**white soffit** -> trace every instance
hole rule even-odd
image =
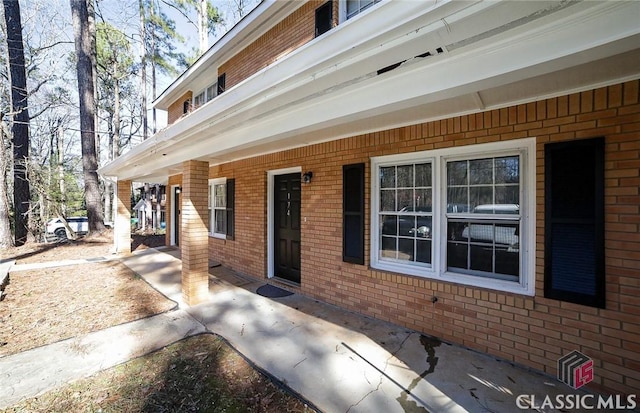
[[[451,2],[417,16],[414,9],[401,25],[389,29],[390,36],[384,39],[372,35],[349,51],[339,52],[343,38],[348,47],[356,21],[333,30],[328,37],[318,39],[249,79],[153,137],[100,171],[126,177],[148,174],[164,174],[180,170],[180,162],[190,159],[204,159],[217,163],[361,133],[518,103],[640,77],[638,58],[640,2],[505,2],[469,3]],[[389,2],[386,8],[379,8],[380,15],[362,16],[361,22],[380,23],[393,11],[407,12],[399,7],[406,2]],[[335,51],[322,61],[316,50],[325,51],[324,43]],[[395,62],[403,63],[384,74],[375,72]],[[416,56],[427,50],[430,55]]]

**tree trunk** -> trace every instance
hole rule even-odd
[[[64,163],[63,154],[64,150],[63,141],[63,135],[64,133],[61,124],[61,119],[58,124],[57,135],[57,169],[59,189],[61,195],[60,200],[60,211],[65,218],[67,216],[66,195],[65,179],[64,172]]]
[[[30,187],[27,177],[27,165],[29,154],[29,121],[25,65],[20,8],[18,0],[3,0],[7,35],[7,40],[11,89],[11,103],[14,116],[12,130],[14,153],[14,196],[15,244],[19,246],[26,242],[28,231],[28,222],[27,215],[30,210]]]
[[[10,222],[7,179],[8,168],[7,168],[10,161],[10,153],[7,149],[10,138],[8,128],[2,119],[4,115],[0,115],[0,247],[7,248],[14,245]]]
[[[203,55],[207,51],[208,47],[208,16],[207,12],[208,0],[200,0],[198,6],[198,21],[199,41],[199,45],[200,55]]]
[[[144,0],[139,0],[140,27],[141,45],[141,87],[142,123],[142,131],[143,139],[146,140],[148,136],[148,126],[147,103],[147,79],[146,68],[147,60],[146,37],[147,39],[146,30],[146,20],[145,15]]]
[[[89,232],[99,232],[104,230],[103,212],[97,170],[98,165],[96,153],[95,122],[95,108],[91,42],[89,22],[89,15],[87,5],[87,0],[70,0],[77,58],[77,71],[80,111],[81,139],[82,157],[85,192],[85,199],[89,224]]]

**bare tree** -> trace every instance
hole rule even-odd
[[[22,245],[27,241],[28,229],[28,219],[27,215],[30,209],[30,188],[27,176],[27,165],[29,154],[29,121],[24,51],[19,0],[4,0],[4,13],[7,32],[7,40],[11,89],[11,101],[13,117],[12,131],[14,152],[14,216],[15,224],[14,229],[15,245]]]
[[[95,110],[92,54],[96,52],[92,48],[92,42],[89,24],[89,14],[86,0],[70,0],[74,32],[75,46],[77,57],[76,67],[77,71],[80,113],[82,159],[85,190],[85,198],[89,223],[89,232],[99,232],[105,229],[104,224],[100,190],[97,171],[98,163],[96,153],[95,122]]]
[[[5,248],[13,246],[13,239],[11,231],[8,196],[6,188],[8,188],[7,175],[8,164],[7,160],[9,156],[7,148],[10,148],[10,137],[9,130],[4,121],[4,113],[0,111],[0,247]]]

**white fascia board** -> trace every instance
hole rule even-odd
[[[499,47],[488,49],[480,48],[429,64],[417,64],[373,78],[329,94],[317,97],[295,107],[290,107],[262,118],[233,127],[217,139],[207,134],[206,143],[221,152],[275,136],[284,136],[301,131],[328,127],[338,122],[348,122],[358,119],[358,115],[408,108],[419,100],[421,104],[449,99],[493,87],[564,69],[587,62],[597,60],[637,48],[640,30],[627,10],[620,9],[616,27],[627,34],[619,41],[613,42],[621,37],[613,25],[608,25],[609,33],[593,33],[593,28],[581,20],[574,25],[564,24],[557,30],[545,30],[543,34],[529,38],[525,35],[511,39]],[[202,154],[202,148],[196,143],[192,152]],[[224,128],[223,123],[211,125],[212,129]],[[568,55],[562,50],[571,50],[572,54]],[[546,50],[548,54],[533,52]],[[314,142],[298,142],[303,145]]]

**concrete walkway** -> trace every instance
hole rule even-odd
[[[534,395],[538,406],[546,396],[578,393],[553,378],[523,369],[480,353],[444,343],[398,326],[352,313],[296,294],[276,299],[265,298],[254,292],[263,282],[240,276],[222,267],[215,268],[210,284],[210,300],[194,307],[186,307],[180,298],[180,278],[181,262],[176,251],[147,250],[123,259],[123,263],[145,278],[149,283],[181,306],[178,310],[0,359],[0,408],[9,406],[24,398],[31,397],[73,379],[87,376],[185,337],[207,330],[222,336],[258,367],[279,380],[323,412],[518,412],[516,401],[519,395]]]

